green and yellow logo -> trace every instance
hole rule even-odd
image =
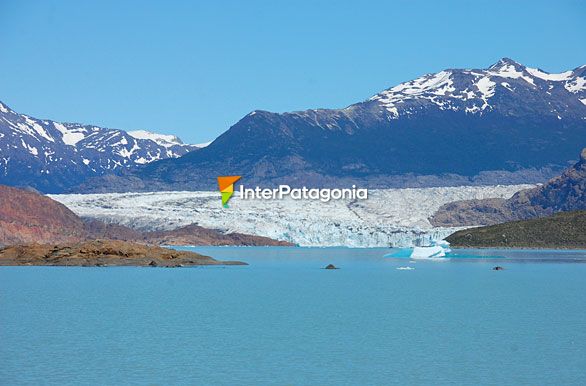
[[[234,183],[238,181],[242,176],[220,176],[217,177],[219,189],[221,193],[222,205],[224,208],[228,208],[228,202],[232,196],[234,191]]]

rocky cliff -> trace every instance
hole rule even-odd
[[[553,213],[580,210],[586,210],[586,148],[581,152],[579,161],[560,175],[550,180],[544,185],[531,189],[520,191],[508,200],[500,199],[460,201],[447,204],[441,207],[430,220],[434,226],[465,226],[498,224],[503,222],[549,216]]]

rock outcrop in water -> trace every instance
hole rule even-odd
[[[40,244],[8,246],[0,249],[0,266],[18,266],[29,265],[52,266],[137,266],[172,267],[210,265],[245,265],[246,263],[235,261],[218,261],[210,257],[187,251],[178,251],[159,247],[127,242],[111,240],[107,241],[93,241],[55,245]]]
[[[579,161],[575,165],[563,172],[561,176],[551,179],[544,185],[531,189],[520,191],[508,200],[500,199],[491,199],[462,201],[444,204],[429,221],[435,226],[460,226],[489,225],[501,223],[508,221],[521,220],[548,216],[558,212],[586,210],[586,148],[581,152]]]

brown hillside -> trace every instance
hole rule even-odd
[[[72,242],[81,241],[85,234],[84,225],[81,219],[64,205],[49,198],[36,193],[0,185],[0,244],[30,243],[34,242],[39,243]]]

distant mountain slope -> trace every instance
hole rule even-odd
[[[576,212],[564,212],[541,218],[527,220],[508,222],[501,224],[458,231],[446,238],[454,247],[481,247],[496,248],[500,247],[533,248],[586,248],[586,211],[578,211]]]
[[[102,128],[97,126],[55,122],[48,120],[40,120],[15,112],[0,102],[0,183],[15,186],[29,186],[45,192],[58,192],[75,185],[89,177],[118,172],[123,169],[143,165],[156,160],[178,157],[199,147],[183,144],[179,138],[173,136],[156,134],[145,131],[126,132],[121,130]]]
[[[343,109],[331,110],[324,109],[278,114],[265,111],[254,111],[243,118],[206,148],[179,158],[154,162],[123,178],[90,181],[81,189],[87,191],[110,191],[184,189],[190,190],[215,188],[215,177],[219,175],[241,175],[247,184],[273,185],[284,182],[295,185],[347,185],[354,182],[373,187],[414,186],[540,182],[560,172],[586,143],[586,65],[560,74],[550,74],[541,70],[526,67],[506,57],[487,69],[450,69],[427,75],[385,90],[365,101]]]
[[[529,219],[539,217],[544,217],[559,212],[586,210],[586,148],[581,151],[580,159],[574,166],[566,170],[558,177],[552,179],[542,186],[531,189],[520,191],[507,200],[501,199],[496,199],[461,201],[446,204],[441,207],[430,220],[434,226],[471,226],[480,224],[489,225],[496,224],[508,221]],[[586,233],[586,227],[583,231]]]

